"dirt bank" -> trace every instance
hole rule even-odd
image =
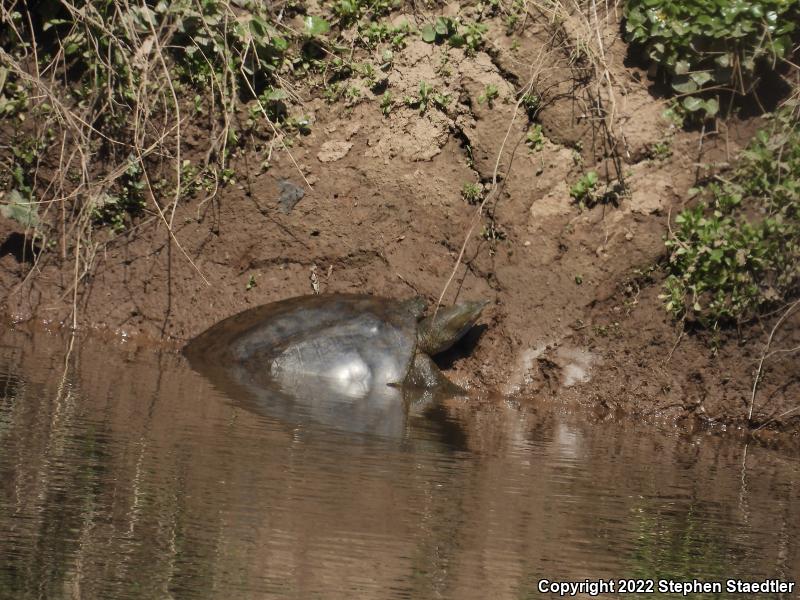
[[[455,380],[477,388],[572,397],[604,414],[629,413],[688,426],[697,424],[744,425],[748,413],[754,374],[771,323],[721,340],[715,351],[704,334],[680,333],[659,302],[661,260],[670,215],[687,204],[687,190],[712,169],[723,168],[756,130],[758,119],[722,122],[714,134],[680,131],[661,117],[666,103],[655,95],[645,73],[631,65],[615,19],[609,18],[602,33],[609,81],[613,91],[614,149],[598,132],[587,112],[587,90],[569,48],[553,42],[552,29],[534,22],[508,37],[500,21],[490,22],[485,50],[471,54],[410,38],[388,72],[386,84],[396,99],[416,95],[423,80],[452,100],[445,106],[431,105],[425,110],[399,102],[383,115],[379,95],[365,88],[360,98],[328,104],[316,91],[298,89],[311,123],[309,135],[296,137],[291,149],[252,147],[233,158],[235,181],[208,199],[201,194],[176,206],[173,222],[174,241],[154,213],[117,238],[99,237],[80,252],[91,257],[91,269],[85,271],[54,253],[42,254],[34,270],[18,224],[0,217],[0,285],[10,320],[71,324],[74,305],[79,326],[160,340],[177,346],[222,318],[249,307],[302,293],[363,292],[398,297],[419,293],[435,303],[450,276],[478,208],[461,197],[464,183],[499,184],[471,235],[444,299],[489,298],[484,329],[445,361]],[[797,432],[800,414],[792,411],[800,395],[796,357],[782,353],[765,363],[752,422],[791,432]],[[612,168],[611,149],[618,155],[628,192],[612,202],[580,207],[570,196],[569,187],[591,168],[603,174]],[[531,83],[541,99],[537,118],[545,137],[540,148],[532,149],[523,141],[531,123],[514,95]],[[192,124],[184,134],[188,159],[201,156],[206,130]],[[796,347],[800,333],[797,321],[784,325],[773,348]],[[497,89],[497,98],[486,99],[487,85]],[[403,16],[421,25],[423,17]],[[269,152],[270,167],[261,168]]]

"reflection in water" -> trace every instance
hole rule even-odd
[[[65,363],[64,341],[50,336],[5,332],[0,345],[0,598],[441,598],[536,598],[539,578],[665,577],[711,579],[732,577],[797,579],[800,568],[798,543],[800,466],[796,460],[758,448],[744,448],[718,439],[688,440],[615,424],[594,425],[543,407],[513,408],[501,402],[483,406],[461,399],[425,405],[385,430],[339,427],[341,419],[327,419],[322,393],[311,408],[257,396],[233,397],[218,391],[177,357],[82,340]]]
[[[216,365],[200,370],[218,390],[244,407],[269,418],[288,424],[314,424],[345,432],[375,434],[387,437],[402,438],[405,434],[408,409],[401,390],[383,383],[358,390],[337,386],[335,381],[319,376],[307,375],[275,381],[267,375],[266,370],[259,372],[241,365],[234,364],[224,366]]]

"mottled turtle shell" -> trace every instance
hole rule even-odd
[[[362,295],[343,295],[337,294],[299,297],[260,306],[235,315],[216,324],[189,343],[184,351],[193,366],[212,371],[234,364],[251,372],[263,374],[280,381],[307,376],[321,377],[342,386],[363,389],[389,384],[402,384],[409,372],[417,345],[417,325],[422,312],[419,304]]]

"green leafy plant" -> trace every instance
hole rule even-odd
[[[704,93],[725,87],[743,95],[749,92],[759,65],[770,67],[789,53],[800,22],[800,0],[731,0],[629,0],[624,8],[626,40],[641,45],[647,58],[654,63],[676,93],[682,95],[681,106],[690,116],[711,117],[719,111],[718,100]]]
[[[388,116],[393,108],[393,99],[391,94],[387,90],[381,97],[380,107],[381,111],[384,116]]]
[[[353,23],[362,17],[369,16],[370,20],[385,14],[399,5],[397,0],[339,0],[333,4],[332,11],[340,20],[342,25],[348,25]]]
[[[468,22],[462,23],[455,19],[448,17],[437,17],[434,22],[424,25],[420,31],[423,42],[439,44],[446,42],[453,47],[465,47],[468,53],[475,53],[484,43],[484,35],[488,29],[485,24],[474,22]]]
[[[389,42],[393,49],[400,49],[405,47],[407,37],[411,32],[410,25],[405,21],[395,26],[391,25],[386,22],[377,22],[371,21],[359,26],[359,35],[361,40],[366,42],[366,46],[371,48],[380,43]]]
[[[541,125],[535,124],[527,131],[525,142],[529,149],[533,151],[538,151],[542,149],[544,145],[544,137]]]
[[[332,5],[332,11],[341,21],[343,25],[346,25],[353,22],[359,18],[364,3],[357,0],[340,0]]]
[[[20,82],[18,78],[11,75],[6,67],[0,67],[0,117],[10,117],[18,115],[24,112],[29,106],[29,96],[27,88]]]
[[[467,54],[473,54],[483,46],[484,42],[484,35],[488,29],[488,28],[485,24],[469,21],[464,23],[460,34],[463,39],[463,45],[465,46]]]
[[[110,225],[112,230],[117,233],[124,231],[132,217],[139,215],[145,206],[144,192],[146,185],[141,164],[135,156],[129,156],[127,169],[117,181],[113,190],[102,192],[91,199],[92,216],[96,222]]]
[[[311,132],[311,121],[309,117],[305,115],[298,115],[287,118],[285,122],[285,126],[288,131],[295,132],[304,135],[309,135]]]
[[[363,63],[358,63],[354,65],[354,71],[362,76],[369,89],[373,89],[377,86],[378,82],[375,66],[369,62],[365,62]]]
[[[305,34],[311,37],[318,37],[330,32],[330,24],[324,19],[320,17],[312,15],[307,15],[303,21]]]
[[[176,31],[170,47],[176,60],[176,69],[184,78],[200,86],[206,86],[220,80],[228,73],[251,78],[251,83],[258,91],[270,82],[272,77],[282,65],[289,46],[289,40],[271,24],[272,20],[264,7],[253,1],[244,1],[241,14],[233,14],[227,5],[211,0],[196,2],[192,0],[179,0],[172,2],[158,2],[151,14],[145,14],[142,18],[153,19],[157,25],[176,24]],[[304,19],[303,34],[310,38],[321,35],[329,29],[327,22],[317,16],[309,16]]]
[[[0,186],[7,189],[4,195],[0,195],[0,214],[18,222],[21,226],[34,228],[38,227],[40,222],[38,209],[39,205],[35,196],[34,181],[35,173],[43,152],[51,139],[51,134],[45,133],[41,139],[17,132],[11,139],[10,149],[11,153],[11,163],[0,170]]]
[[[447,40],[454,39],[458,34],[458,22],[454,19],[447,17],[437,17],[434,22],[424,25],[420,31],[422,40],[428,43],[442,43]]]
[[[483,189],[480,184],[467,182],[464,185],[461,192],[462,198],[470,204],[475,205],[480,204],[483,198]]]
[[[528,92],[523,95],[521,104],[525,109],[530,119],[534,119],[541,108],[541,98],[536,94],[532,92]]]
[[[431,104],[441,109],[445,109],[450,102],[450,98],[449,94],[441,93],[434,89],[431,85],[424,81],[419,82],[419,90],[416,98],[406,97],[405,101],[407,105],[419,108],[420,114],[424,114],[428,109]]]
[[[491,108],[493,107],[493,103],[499,96],[499,91],[496,85],[492,84],[487,84],[484,89],[481,95],[479,95],[478,100],[479,104],[485,103]]]
[[[382,63],[379,67],[383,70],[386,70],[392,66],[394,62],[394,52],[386,48],[381,55],[381,59]]]
[[[595,199],[597,191],[596,189],[598,182],[598,174],[594,171],[589,171],[581,176],[577,182],[570,187],[570,196],[577,202],[585,204],[589,204]]]
[[[282,122],[286,118],[288,111],[286,103],[288,96],[284,89],[269,87],[258,96],[258,102],[251,103],[250,110],[250,116],[253,121],[258,121],[262,115],[262,110],[266,112],[268,118],[274,122]]]
[[[668,310],[677,318],[690,318],[708,327],[745,320],[767,307],[780,301],[795,290],[800,276],[800,129],[796,116],[783,112],[773,119],[769,127],[761,131],[740,158],[738,167],[730,178],[720,179],[702,190],[701,201],[693,207],[683,211],[675,218],[677,228],[665,242],[670,253],[669,272],[662,297]]]
[[[672,155],[672,142],[671,138],[666,138],[655,143],[650,147],[649,154],[650,158],[657,160],[665,160]]]
[[[323,96],[327,102],[332,104],[341,99],[344,94],[345,86],[340,82],[335,82],[327,84],[324,88],[322,92]]]
[[[21,193],[17,190],[12,190],[5,194],[0,205],[0,214],[7,218],[14,220],[24,227],[29,227],[34,228],[39,224],[38,205],[30,199],[25,199]]]
[[[362,96],[361,93],[361,89],[356,85],[350,85],[345,89],[344,94],[345,99],[348,106],[352,106],[358,103]]]
[[[512,35],[526,12],[527,8],[525,0],[514,0],[509,4],[504,7],[506,12],[504,20],[506,28],[506,35]],[[512,44],[512,50],[514,49],[513,44],[519,45],[516,38]]]

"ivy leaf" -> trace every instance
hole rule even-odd
[[[699,72],[692,73],[690,77],[700,88],[706,83],[712,79],[712,75],[706,71],[697,71]]]
[[[283,52],[288,49],[288,42],[286,39],[279,36],[271,38],[271,42],[275,49],[279,51],[279,52]]]
[[[0,206],[0,213],[5,217],[16,221],[25,227],[35,227],[39,224],[38,209],[37,204],[24,199],[18,190],[12,190],[6,194],[4,199],[6,203]]]
[[[61,25],[71,24],[71,21],[65,19],[55,18],[45,21],[43,26],[43,30],[46,31],[53,27]]]
[[[663,43],[657,42],[652,45],[651,50],[649,54],[651,59],[658,61],[660,61],[663,56],[665,51],[665,47]]]
[[[718,113],[719,109],[719,102],[715,97],[710,99],[706,100],[704,104],[704,108],[705,112],[708,117],[713,117]]]
[[[427,24],[423,26],[421,32],[422,40],[427,43],[434,43],[436,39],[436,32],[432,24]]]
[[[262,96],[262,99],[268,102],[274,102],[286,99],[287,95],[286,91],[280,88],[276,89],[269,89],[264,92]]]
[[[694,96],[690,96],[683,99],[682,104],[685,109],[690,112],[696,112],[702,110],[705,106],[705,102],[701,99]]]
[[[327,33],[330,29],[330,25],[326,20],[316,16],[310,15],[304,19],[304,26],[307,34],[314,37]]]
[[[779,57],[783,57],[785,55],[787,47],[789,47],[791,44],[789,36],[780,36],[782,37],[775,38],[772,42],[772,49],[775,55]]]
[[[249,24],[250,30],[253,36],[257,38],[262,38],[268,36],[268,25],[263,19],[259,17],[254,15],[251,19]]]
[[[676,61],[674,70],[676,75],[685,75],[689,73],[691,67],[688,61],[684,60]]]
[[[730,54],[725,53],[720,55],[715,58],[715,63],[720,67],[726,68],[731,66],[731,58]]]
[[[682,94],[690,94],[695,92],[699,89],[697,83],[687,75],[679,75],[674,78],[672,82],[672,88],[676,91]]]

